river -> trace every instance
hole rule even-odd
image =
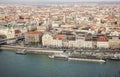
[[[107,61],[107,62],[103,64],[91,62],[72,61],[68,61],[60,60],[49,59],[47,55],[31,54],[23,55],[15,54],[15,52],[10,52],[12,51],[3,50],[5,51],[0,51],[0,77],[120,77],[120,62],[114,61]]]

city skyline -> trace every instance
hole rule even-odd
[[[0,77],[120,77],[120,0],[0,0]]]
[[[0,4],[33,4],[46,3],[50,3],[48,2],[53,3],[51,2],[55,3],[59,3],[60,1],[60,3],[65,2],[120,2],[119,0],[106,0],[108,1],[100,0],[74,0],[76,1],[70,0],[45,0],[41,1],[37,0],[18,0],[20,1],[14,0],[2,0],[1,2],[0,0]]]

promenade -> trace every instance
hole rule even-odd
[[[48,54],[52,54],[56,53],[59,54],[64,52],[61,50],[53,49],[39,48],[29,47],[17,46],[3,45],[1,45],[0,49],[3,50],[12,50],[16,51],[18,49],[26,49],[26,52],[29,53],[37,53]]]

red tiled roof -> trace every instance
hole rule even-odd
[[[101,36],[96,40],[98,41],[105,42],[103,41],[108,41],[106,37],[102,36]]]
[[[53,31],[48,30],[45,32],[50,32],[51,33]]]
[[[106,17],[104,18],[109,20],[110,19],[116,19],[118,17],[114,16],[107,16],[109,17]]]
[[[15,30],[15,34],[18,34],[22,32],[19,30]]]
[[[53,39],[57,39],[57,37],[60,41],[61,40],[66,36],[62,34],[58,34],[54,36]]]
[[[27,34],[41,34],[43,32],[37,31],[33,31],[31,32],[27,32]]]

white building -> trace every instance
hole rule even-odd
[[[59,24],[55,23],[53,23],[52,26],[54,28],[59,27]]]
[[[63,40],[64,40],[66,36],[63,34],[56,34],[53,38],[53,46],[58,47],[63,47]]]
[[[106,41],[107,42],[97,41],[97,47],[100,48],[109,48],[109,43]]]
[[[69,40],[68,45],[69,48],[74,48],[76,44],[76,41],[74,40]]]
[[[10,27],[12,28],[2,29],[0,31],[0,35],[3,35],[7,37],[5,39],[15,38],[15,31],[13,27]],[[13,43],[17,40],[15,39],[13,40],[7,40],[7,44],[12,43]]]
[[[85,44],[84,46],[85,40],[85,33],[79,32],[81,33],[77,33],[76,38],[76,42],[75,46],[78,48],[84,48]]]
[[[57,39],[53,39],[53,44],[51,44],[55,47],[62,47],[63,45],[62,44],[62,40]]]
[[[85,41],[84,43],[84,47],[87,48],[93,48],[93,46],[92,41]]]
[[[52,34],[47,32],[48,33],[44,33],[42,37],[42,45],[45,46],[52,46],[53,44],[53,38]]]

